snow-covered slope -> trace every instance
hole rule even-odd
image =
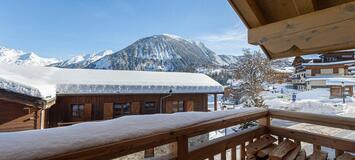
[[[59,62],[60,61],[54,58],[46,58],[40,57],[34,53],[32,52],[27,52],[29,53],[20,50],[12,49],[4,47],[0,47],[0,63],[14,64],[23,65],[29,65],[44,66],[55,63]]]
[[[197,67],[211,65],[226,65],[227,63],[219,56],[211,50],[206,47],[203,43],[187,40],[175,35],[164,34],[162,35],[156,35],[140,39],[129,46],[111,55],[103,57],[103,58],[91,64],[86,68],[105,69],[134,70],[165,71],[188,71]]]
[[[98,53],[94,53],[85,55],[81,55],[75,56],[69,59],[62,62],[51,65],[52,66],[54,66],[64,68],[84,68],[91,63],[92,63],[108,55],[110,55],[114,52],[111,50],[105,50]]]

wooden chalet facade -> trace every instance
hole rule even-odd
[[[53,102],[52,100],[46,101],[40,98],[25,95],[1,89],[0,88],[0,132],[11,131],[17,131],[37,129],[45,128],[44,122],[48,120],[48,115],[45,111]]]
[[[305,58],[298,56],[294,59],[293,65],[295,69],[294,73],[292,76],[292,83],[297,89],[302,90],[325,87],[329,88],[330,86],[326,84],[326,81],[333,78],[347,78],[351,77],[350,74],[349,67],[354,66],[355,64],[355,57],[354,59],[355,51],[346,51],[342,52],[328,53],[322,54],[317,57],[313,56],[313,58]]]
[[[162,103],[162,112],[165,113],[184,112],[195,111],[207,111],[208,94],[205,93],[201,94],[198,93],[194,94],[174,94],[162,100],[162,97],[167,96],[167,94],[146,94],[124,95],[98,95],[57,95],[56,102],[49,110],[49,117],[48,126],[51,127],[63,126],[85,121],[95,121],[104,120],[121,117],[122,116],[128,115],[151,114],[160,113],[160,106]]]
[[[84,69],[61,69],[49,67],[19,66],[0,64],[0,75],[6,80],[0,81],[0,83],[11,83],[11,85],[0,85],[0,105],[0,131],[14,131],[55,127],[69,125],[87,121],[98,121],[116,118],[127,115],[183,112],[196,111],[208,112],[208,94],[223,94],[224,90],[220,84],[204,74],[163,72],[125,71],[96,70]],[[45,77],[46,81],[43,83],[43,78],[38,72],[38,77],[31,74],[30,76],[23,73],[33,73],[36,75],[33,71],[39,71],[47,73],[54,73],[49,77]],[[38,80],[46,86],[41,90],[41,86],[31,85],[31,83],[35,84]],[[8,78],[8,73],[18,76],[14,79]],[[54,90],[49,93],[46,92]]]

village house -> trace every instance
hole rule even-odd
[[[0,131],[14,131],[45,128],[69,125],[86,121],[96,121],[115,118],[127,115],[182,112],[195,111],[207,111],[208,103],[208,94],[223,94],[223,88],[220,84],[204,74],[188,73],[164,72],[124,71],[79,69],[64,69],[48,67],[22,66],[0,64],[0,109]]]
[[[330,88],[330,97],[339,97],[344,96],[340,90],[344,90],[345,94],[352,96],[353,94],[353,85],[348,80],[352,81],[351,76],[349,69],[350,68],[355,65],[354,51],[343,51],[345,52],[328,53],[322,54],[317,57],[313,56],[312,58],[295,57],[293,64],[295,71],[292,77],[292,83],[297,89],[302,90],[308,90],[314,88]],[[340,82],[347,82],[345,86],[340,86],[343,84]],[[342,89],[340,88],[345,87]]]

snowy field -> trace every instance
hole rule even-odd
[[[314,89],[307,91],[300,91],[293,89],[286,88],[286,84],[282,84],[280,85],[274,85],[270,87],[276,88],[272,91],[263,91],[262,95],[266,104],[271,108],[275,109],[279,109],[291,111],[305,112],[332,115],[351,116],[355,116],[355,97],[346,97],[346,102],[344,105],[342,98],[329,98],[330,94],[329,88],[322,88]],[[292,103],[292,94],[296,92],[296,101]]]

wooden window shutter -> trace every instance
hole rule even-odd
[[[132,102],[131,110],[132,108],[131,113],[134,114],[140,114],[140,102]]]
[[[107,120],[108,119],[112,119],[113,117],[113,103],[104,103],[104,112],[103,119]]]
[[[185,111],[186,110],[188,112],[194,111],[194,102],[190,100],[189,101],[185,101],[186,105]]]
[[[165,108],[165,112],[168,113],[172,113],[173,109],[173,101],[166,101]]]
[[[85,104],[84,107],[84,120],[87,121],[91,120],[92,110],[92,104]]]

